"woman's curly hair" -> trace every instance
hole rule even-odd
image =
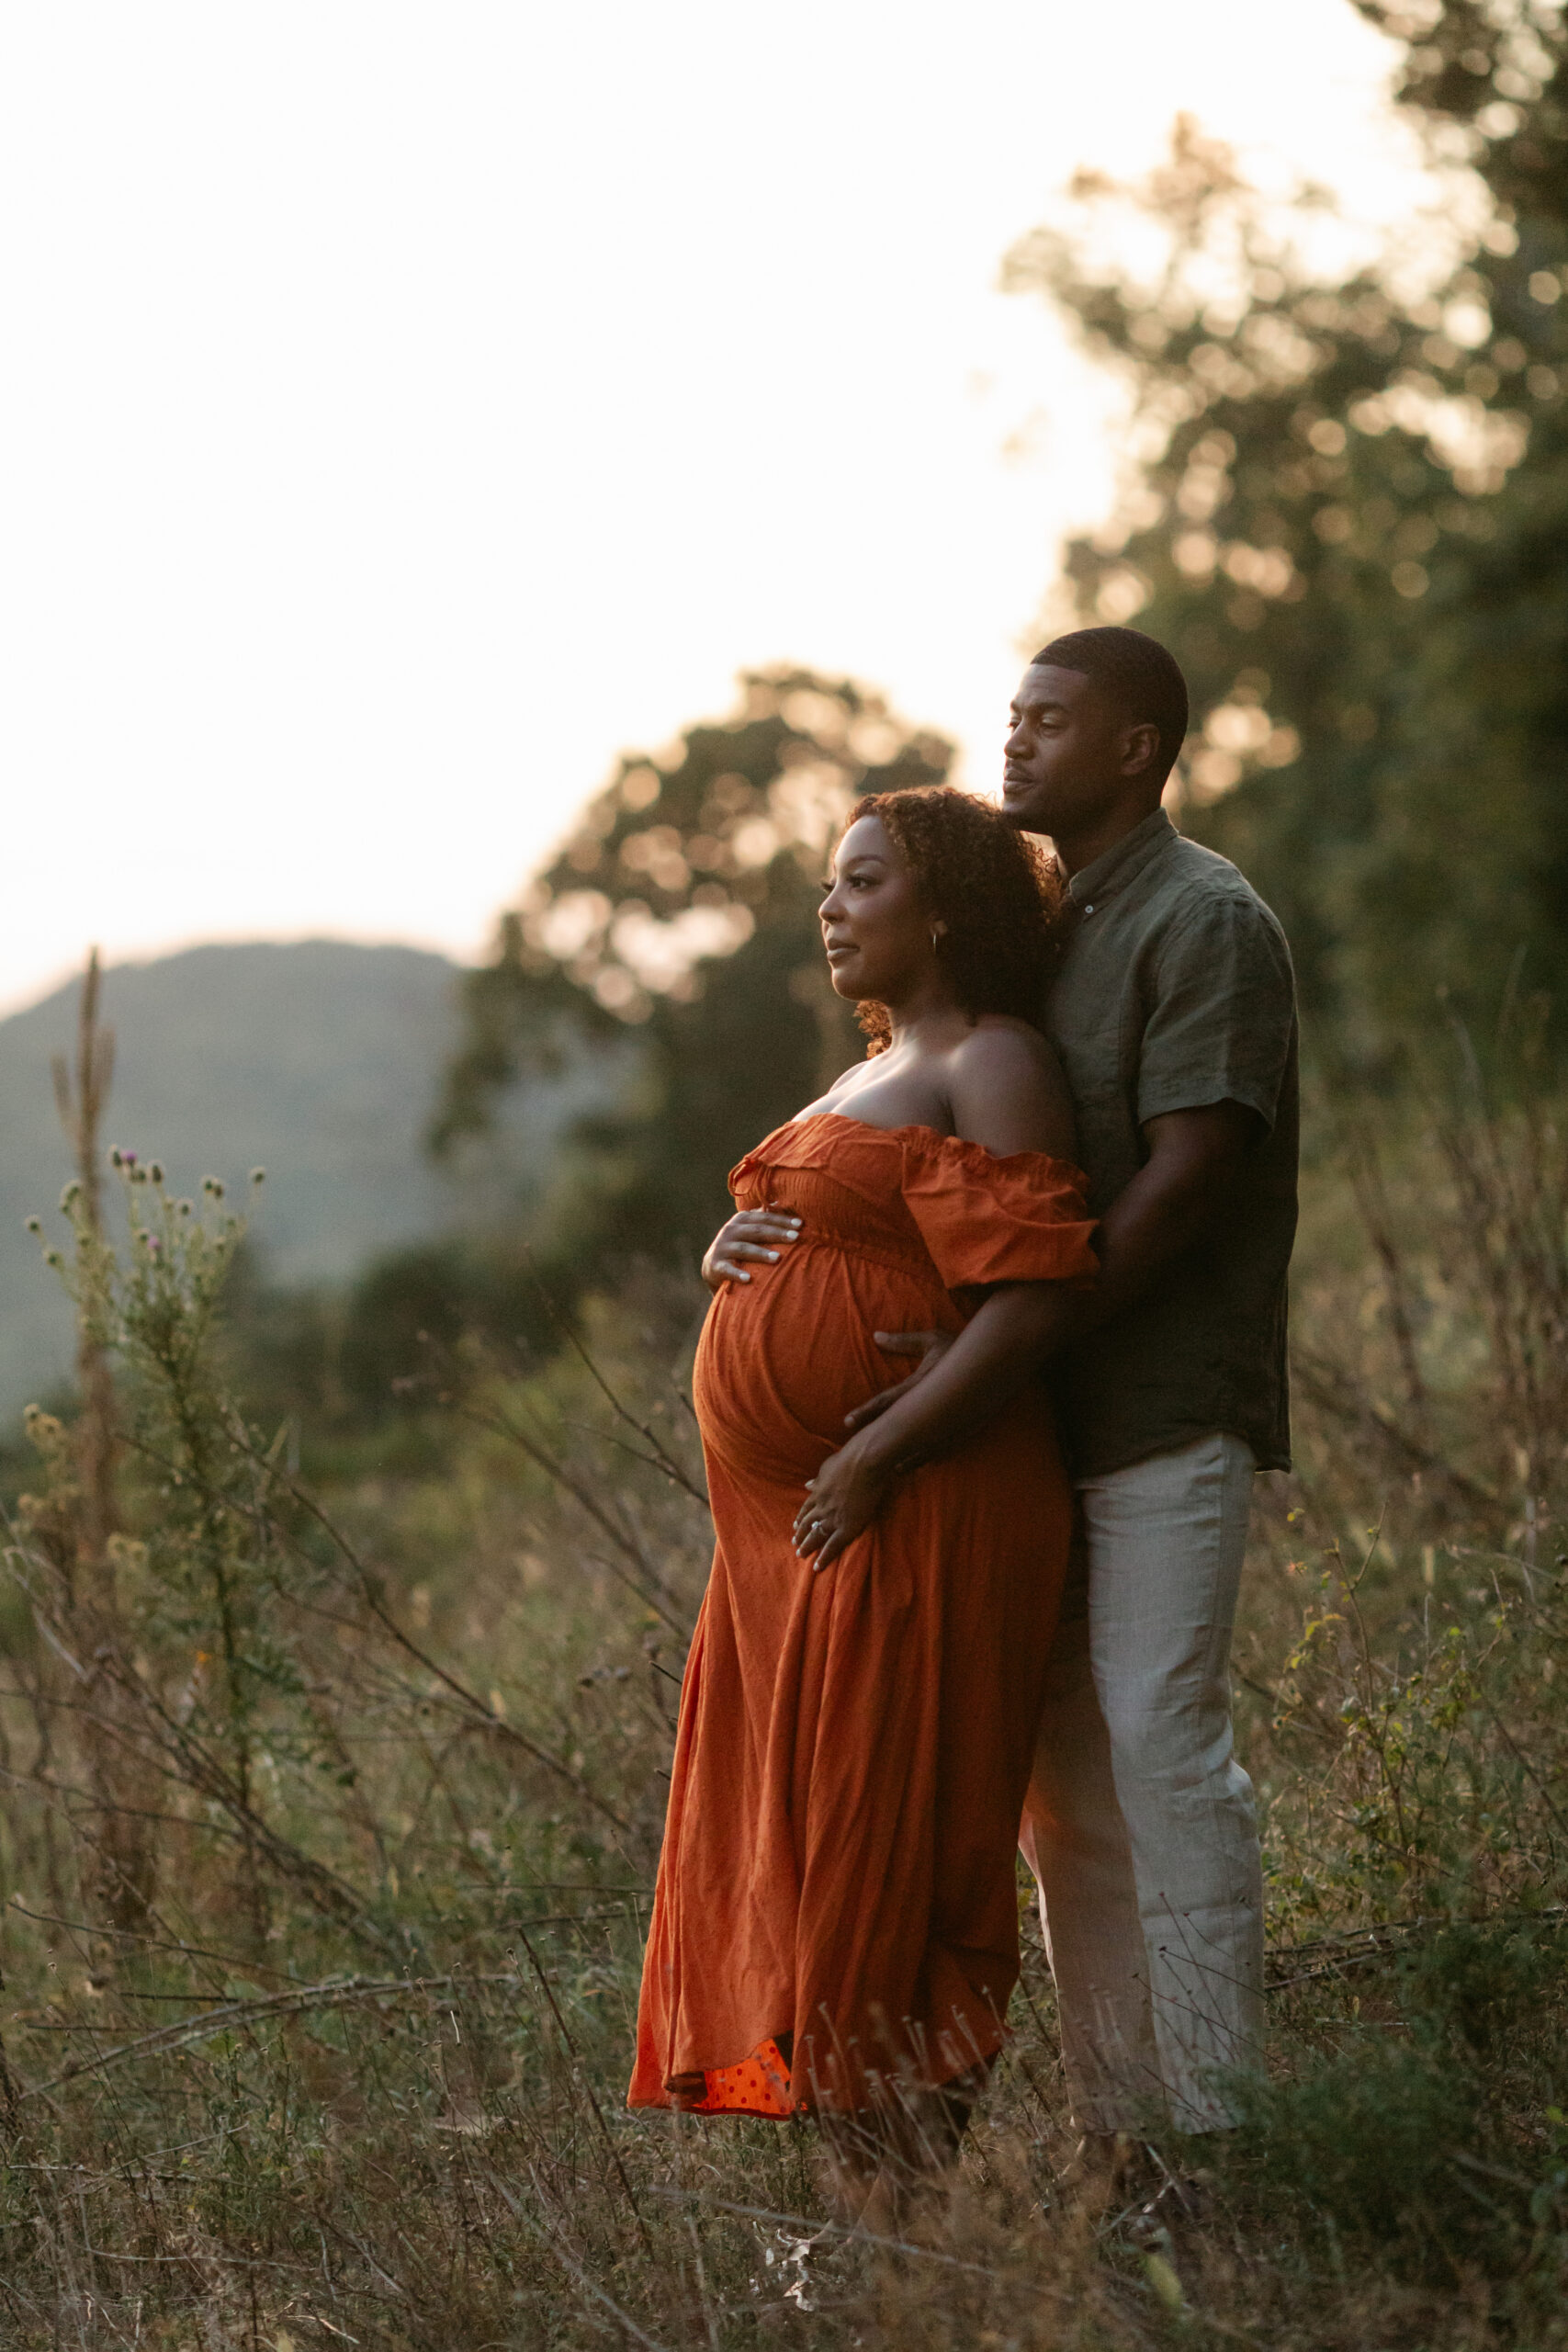
[[[932,920],[944,925],[937,951],[960,1004],[972,1019],[987,1012],[1010,1014],[1036,1023],[1058,956],[1066,888],[1059,865],[1038,843],[1014,828],[995,804],[949,786],[865,796],[850,809],[844,828],[870,815],[883,822],[915,877],[920,899]],[[867,999],[857,1011],[873,1055],[886,1049],[891,1038],[890,1016],[882,1003]]]

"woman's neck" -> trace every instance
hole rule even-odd
[[[886,1000],[890,1029],[890,1048],[902,1047],[912,1053],[942,1048],[953,1042],[954,1032],[968,1026],[968,1017],[942,979],[932,978],[896,1002]]]

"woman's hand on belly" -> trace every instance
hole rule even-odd
[[[785,1212],[769,1209],[739,1212],[728,1220],[710,1245],[701,1265],[702,1279],[716,1295],[728,1281],[748,1283],[751,1280],[741,1261],[776,1262],[780,1248],[800,1238],[801,1219]]]
[[[797,1555],[812,1558],[815,1572],[822,1570],[871,1524],[882,1507],[896,1475],[893,1464],[878,1456],[874,1442],[852,1439],[828,1458],[815,1478],[807,1482],[807,1498],[796,1515],[793,1534]]]

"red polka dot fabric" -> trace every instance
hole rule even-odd
[[[697,2087],[694,2077],[689,2092],[684,2082],[671,2101],[684,2111],[697,2113],[746,2113],[784,2120],[795,2112],[790,2068],[772,2038],[761,2042],[750,2057],[733,2065],[705,2072],[701,2095],[692,2096]]]

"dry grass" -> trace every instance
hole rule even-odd
[[[98,1302],[118,1346],[119,1493],[113,1637],[81,1657],[70,1595],[81,1458],[70,1433],[39,1421],[37,1491],[17,1515],[0,1739],[6,1886],[0,2283],[5,2340],[21,2346],[318,2347],[728,2347],[759,2339],[820,2347],[1445,2346],[1568,2343],[1568,2013],[1559,1928],[1564,1822],[1562,1386],[1544,1318],[1563,1291],[1556,1159],[1472,1103],[1454,1114],[1461,1151],[1407,1137],[1381,1175],[1364,1141],[1315,1177],[1302,1295],[1305,1372],[1301,1476],[1263,1482],[1240,1653],[1244,1744],[1267,1803],[1274,1923],[1271,2075],[1248,2128],[1219,2148],[1150,2131],[1146,2184],[1125,2211],[1088,2218],[1054,2187],[1071,2143],[1055,2047],[1051,1988],[1032,1916],[1013,2040],[955,2177],[890,2241],[813,2233],[826,2207],[810,2128],[627,2115],[622,2102],[681,1659],[706,1563],[695,1439],[680,1388],[692,1306],[650,1278],[547,1367],[432,1363],[439,1471],[367,1470],[316,1497],[223,1397],[209,1328],[224,1253],[220,1213],[193,1257],[152,1184],[127,1193],[161,1250],[136,1243]],[[105,1788],[151,1842],[154,1877],[116,1908]],[[1508,1287],[1523,1233],[1540,1242],[1529,1285]],[[1197,2185],[1143,2212],[1166,2173]]]

